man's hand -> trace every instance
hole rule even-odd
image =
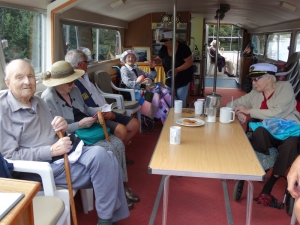
[[[103,115],[105,120],[115,120],[115,114],[112,112],[108,112],[104,114]]]
[[[78,122],[79,127],[80,129],[84,128],[88,128],[92,126],[97,120],[97,117],[93,118],[94,117],[86,117],[84,118]]]
[[[69,137],[64,137],[62,138],[61,138],[55,143],[51,146],[52,148],[52,156],[59,156],[69,152],[71,149],[72,143]]]
[[[62,131],[63,135],[66,132],[68,125],[66,121],[63,117],[59,116],[57,116],[52,120],[51,124],[55,132]]]
[[[300,159],[299,155],[293,163],[291,167],[287,176],[288,186],[288,190],[292,197],[295,198],[299,198],[300,196],[300,190],[298,186],[296,186],[296,183],[297,181],[299,186],[300,174]]]

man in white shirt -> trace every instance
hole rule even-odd
[[[113,112],[109,112],[104,115],[106,122],[107,127],[109,127],[112,134],[121,139],[126,147],[130,141],[135,135],[138,132],[140,125],[138,120],[134,118],[128,116]],[[85,104],[91,107],[102,107],[107,104],[103,96],[99,92],[96,88],[94,84],[90,81],[87,73],[85,74],[76,81],[75,80],[75,85],[79,88],[82,94]],[[71,64],[74,69],[81,69],[87,72],[88,60],[87,55],[83,51],[75,49],[71,49],[65,56],[65,60]],[[133,160],[128,160],[127,163],[130,164],[134,164]]]

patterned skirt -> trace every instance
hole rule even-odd
[[[117,160],[122,171],[123,182],[127,182],[128,180],[127,170],[126,163],[125,147],[123,143],[120,139],[115,136],[110,134],[109,136],[110,138],[110,142],[106,141],[107,140],[102,140],[94,144],[95,145],[100,146],[104,148],[108,151],[112,151],[115,156]]]

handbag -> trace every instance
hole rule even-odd
[[[105,138],[105,134],[102,125],[101,125],[98,123],[94,123],[91,127],[87,128],[79,129],[75,131],[75,134],[83,141],[85,145],[92,145],[101,140],[104,140]],[[108,133],[110,132],[110,128],[107,127],[106,129]]]

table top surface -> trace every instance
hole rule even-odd
[[[39,190],[40,186],[39,182],[28,181],[22,180],[10,179],[0,178],[0,192],[22,193],[26,195],[5,215],[0,221],[0,225],[14,224],[14,223],[17,219],[19,217],[32,201],[32,200],[36,194]]]
[[[149,165],[149,173],[154,174],[182,176],[201,177],[228,179],[251,180],[261,181],[265,179],[265,172],[260,164],[252,147],[242,127],[236,118],[234,122],[227,124],[220,123],[218,116],[216,122],[212,123],[206,121],[206,117],[195,116],[194,109],[183,109],[183,113],[174,113],[173,107],[169,113],[162,130],[154,152]],[[176,120],[183,118],[191,118],[201,119],[206,122],[203,126],[191,127],[183,126],[176,124]],[[181,144],[175,145],[170,144],[170,126],[181,126]]]

